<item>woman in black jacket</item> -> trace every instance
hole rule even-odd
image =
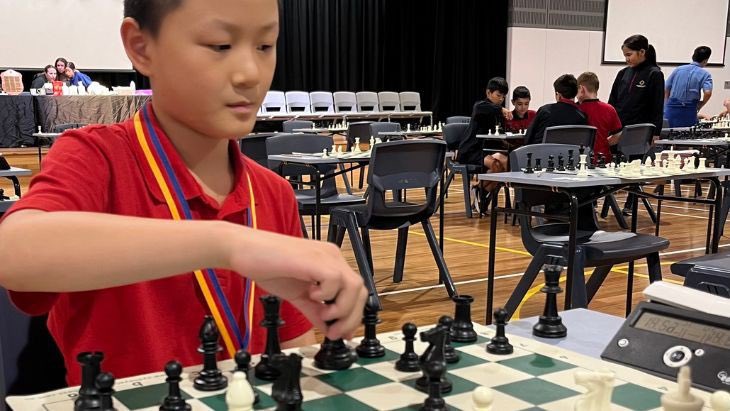
[[[656,53],[654,47],[650,45],[646,37],[639,35],[633,35],[626,39],[621,47],[628,66],[619,71],[614,81],[608,102],[616,109],[623,126],[644,123],[650,123],[655,125],[654,135],[656,140],[661,132],[663,120],[664,86],[664,76],[656,61]]]

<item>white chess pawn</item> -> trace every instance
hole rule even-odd
[[[718,390],[710,396],[710,402],[713,411],[730,411],[730,394],[726,391],[722,391]]]
[[[375,140],[373,136],[371,136],[369,141],[370,147],[371,150],[375,144]]]
[[[492,411],[492,404],[494,400],[494,393],[489,387],[479,386],[473,390],[472,395],[472,411]]]
[[[245,375],[242,371],[237,371],[232,374],[232,379],[229,384],[225,397],[225,401],[229,411],[252,411],[255,399],[255,397],[253,389],[247,380]]]
[[[665,411],[701,411],[705,402],[701,398],[697,397],[690,392],[691,383],[690,368],[689,366],[682,366],[678,372],[677,381],[678,387],[676,391],[666,393],[661,396],[661,404],[664,410]]]
[[[337,147],[334,143],[331,148],[330,154],[331,153],[333,156],[337,151]]]
[[[323,149],[323,153],[322,157],[324,158],[328,158],[329,157],[327,151],[327,149]]]
[[[357,152],[361,152],[360,145],[360,138],[356,136],[354,146],[354,151]]]
[[[488,131],[488,134],[486,134],[490,136],[493,135],[491,127]]]

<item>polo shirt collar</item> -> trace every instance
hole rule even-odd
[[[577,107],[577,105],[574,100],[564,98],[560,98],[558,101],[558,103],[563,103],[568,104],[572,106]]]
[[[148,103],[140,112],[143,128],[147,127],[141,111],[147,109],[148,116],[152,129],[158,138],[161,146],[169,161],[170,166],[177,178],[184,196],[189,203],[198,198],[214,208],[228,209],[232,206],[236,210],[248,207],[249,200],[248,193],[248,186],[244,172],[244,166],[243,159],[236,141],[229,141],[229,159],[232,163],[234,170],[234,188],[224,201],[223,204],[217,205],[215,201],[205,193],[200,185],[195,179],[175,147],[159,123],[154,112],[152,105]],[[164,203],[165,199],[144,153],[137,141],[133,118],[129,123],[133,139],[134,151],[150,192],[159,202]],[[159,164],[161,171],[165,174],[164,166]]]
[[[699,67],[701,67],[700,63],[694,61],[689,64]]]

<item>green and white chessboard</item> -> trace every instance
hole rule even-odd
[[[445,396],[446,403],[454,410],[471,410],[471,393],[479,385],[490,387],[495,391],[493,409],[501,411],[522,410],[538,410],[559,411],[572,410],[576,401],[585,389],[574,382],[574,371],[609,369],[617,373],[612,399],[614,411],[639,411],[660,410],[660,395],[676,388],[675,383],[642,372],[521,337],[511,336],[510,340],[515,349],[512,355],[498,356],[487,353],[485,347],[488,340],[494,333],[492,329],[474,324],[480,338],[474,344],[454,344],[461,358],[458,363],[448,365],[448,378],[453,382],[453,391]],[[415,389],[415,380],[421,373],[405,373],[395,370],[394,365],[404,347],[401,332],[378,335],[386,350],[386,356],[378,359],[361,359],[348,370],[332,372],[315,369],[312,358],[319,347],[306,347],[290,350],[304,356],[301,383],[304,399],[303,410],[418,410],[427,395]],[[167,393],[164,372],[122,379],[115,384],[115,406],[119,411],[134,410],[156,410]],[[15,410],[72,410],[78,387],[32,396],[7,398],[9,405]],[[192,380],[197,367],[186,368],[181,388],[193,410],[226,410],[224,391],[200,392],[193,388]],[[270,396],[272,386],[270,382],[253,379],[252,383],[261,397],[256,409],[272,409],[276,406]],[[235,366],[230,359],[219,363],[222,370],[230,370]],[[692,388],[693,393],[707,401],[707,393]],[[421,353],[427,345],[417,341],[416,352]]]

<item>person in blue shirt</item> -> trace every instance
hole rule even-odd
[[[669,121],[669,127],[688,127],[696,125],[699,110],[708,102],[712,94],[713,83],[711,74],[705,68],[711,54],[711,49],[706,46],[700,46],[695,49],[692,57],[693,63],[677,67],[670,75],[665,84],[665,100],[664,117]]]
[[[66,71],[66,75],[70,80],[70,85],[78,86],[80,82],[84,87],[88,87],[92,82],[91,78],[87,75],[77,70],[73,62],[69,62]]]

